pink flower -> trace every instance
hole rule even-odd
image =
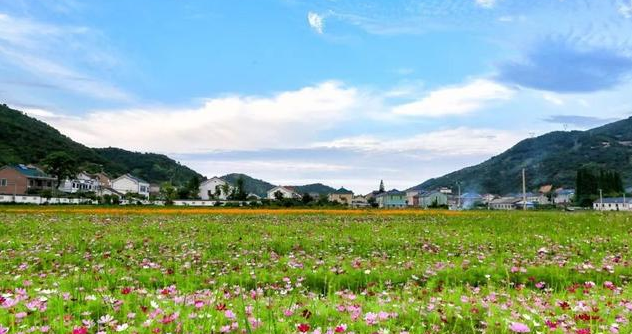
[[[234,312],[230,310],[226,310],[224,313],[225,317],[231,320],[233,320],[237,317],[236,316]]]
[[[543,289],[545,286],[546,285],[545,282],[539,282],[535,284],[535,287],[539,289]]]
[[[334,330],[335,333],[342,333],[346,331],[347,329],[347,325],[345,324],[340,324],[342,325],[338,325]]]
[[[369,313],[366,313],[364,318],[367,325],[373,325],[377,323],[377,319],[378,315],[374,313],[371,312],[367,312]]]
[[[529,333],[530,331],[530,329],[526,324],[515,322],[511,324],[509,328],[512,332],[517,333]]]
[[[75,328],[72,330],[72,334],[87,334],[88,332],[87,328],[85,327],[77,327],[79,328]]]
[[[9,329],[10,328],[6,328],[1,325],[0,326],[0,334],[4,334],[8,333]]]

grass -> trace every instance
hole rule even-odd
[[[379,333],[514,333],[520,323],[535,333],[631,333],[632,301],[630,254],[631,215],[621,214],[538,212],[474,212],[458,213],[413,211],[309,210],[172,209],[57,207],[44,208],[4,207],[0,213],[0,332],[19,333],[48,331],[54,333],[109,332],[150,333],[217,333],[224,332],[269,333],[332,332]]]

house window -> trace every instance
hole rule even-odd
[[[7,186],[8,182],[7,183],[7,179],[0,179],[0,186],[4,187]]]

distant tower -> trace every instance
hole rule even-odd
[[[386,192],[385,191],[385,189],[384,184],[382,179],[380,182],[379,188],[379,192],[382,193]]]

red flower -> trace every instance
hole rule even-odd
[[[298,331],[302,333],[305,333],[309,331],[310,329],[310,328],[309,324],[302,323],[297,326]]]
[[[88,329],[85,327],[81,327],[77,328],[74,328],[72,332],[72,334],[86,334],[88,333]]]
[[[121,289],[121,293],[124,295],[126,295],[132,292],[132,288],[128,287],[125,287]]]
[[[559,326],[558,325],[557,321],[553,322],[554,321],[547,320],[546,322],[546,326],[550,329],[554,330],[555,329]]]
[[[592,331],[588,328],[583,328],[585,329],[578,329],[576,332],[576,334],[590,334],[591,332]]]
[[[221,303],[223,304],[220,304],[216,305],[215,309],[219,311],[223,311],[227,309],[225,304]]]

